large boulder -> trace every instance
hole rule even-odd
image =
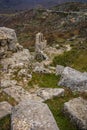
[[[0,27],[0,40],[1,46],[3,46],[7,45],[9,50],[14,50],[16,47],[17,39],[15,31],[12,29],[4,27]]]
[[[68,87],[73,91],[82,91],[87,90],[87,75],[76,70],[69,67],[66,67],[63,72],[62,75],[62,77],[59,83],[58,84],[58,85]]]
[[[46,104],[34,101],[31,101],[27,100],[23,102],[19,102],[21,103],[15,107],[12,112],[12,119],[11,117],[12,122],[11,127],[12,125],[12,130],[59,130],[55,121],[52,114],[49,109],[47,105]]]
[[[20,45],[19,44],[17,40],[17,37],[15,31],[15,30],[8,28],[4,27],[0,27],[0,57],[1,59],[7,57],[9,57],[9,53],[10,55],[11,56],[13,52],[18,52],[16,51],[21,50],[24,48]]]
[[[87,130],[87,100],[84,100],[84,99],[80,97],[78,98],[73,99],[68,102],[67,101],[64,105],[64,112],[67,117],[69,117],[72,122],[77,126],[78,130]]]

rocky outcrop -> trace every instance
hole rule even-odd
[[[66,67],[63,72],[62,74],[62,78],[58,84],[58,85],[68,87],[73,91],[83,91],[87,90],[87,75],[76,70],[69,67]]]
[[[24,48],[20,45],[19,44],[17,40],[17,37],[15,31],[15,30],[8,28],[4,27],[0,27],[0,58],[2,58],[9,57],[9,55],[12,56],[10,55],[14,52],[18,52],[16,51],[21,50]]]
[[[64,105],[64,111],[65,115],[69,117],[72,122],[76,125],[79,130],[87,130],[87,100],[84,100],[84,99],[80,97],[78,98],[73,99],[68,102],[67,101]]]
[[[7,51],[11,51],[15,52],[16,51],[16,47],[17,39],[15,31],[12,29],[7,28],[3,27],[0,27],[0,47],[1,45],[0,50],[0,58],[7,55]]]
[[[12,125],[12,130],[59,130],[54,119],[52,114],[49,109],[47,105],[43,103],[32,101],[27,100],[26,102],[22,102],[17,106],[13,109],[12,114],[12,122],[11,127]]]
[[[2,102],[0,102],[0,119],[1,119],[6,116],[12,113],[11,112],[12,107],[8,102],[4,101]]]
[[[3,59],[2,58],[1,63],[4,68],[5,65],[5,69],[11,69],[24,68],[24,67],[28,68],[30,62],[29,62],[31,58],[30,54],[28,49],[24,49],[21,51],[16,52],[18,53],[14,53],[8,58]]]

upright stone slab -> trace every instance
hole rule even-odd
[[[42,33],[40,33],[40,32],[36,34],[36,38],[35,49],[36,52],[43,50],[46,46],[47,42],[44,37]]]
[[[12,119],[11,117],[12,122],[11,127],[12,125],[12,130],[59,130],[55,121],[52,114],[49,109],[47,105],[43,103],[32,101],[26,100],[28,101],[22,102],[17,106],[13,109],[12,114]]]
[[[46,47],[47,42],[44,37],[42,33],[41,34],[40,32],[36,34],[36,40],[35,47],[35,51],[36,55],[35,53],[35,59],[40,60],[44,60],[49,58],[47,56],[43,51]]]

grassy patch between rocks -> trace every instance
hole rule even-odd
[[[77,130],[76,126],[73,125],[67,117],[65,117],[62,110],[63,110],[63,106],[65,102],[69,101],[71,99],[79,96],[78,92],[77,94],[73,94],[70,90],[67,89],[65,92],[65,96],[63,97],[58,97],[54,98],[51,100],[46,101],[46,102],[48,105],[50,109],[53,114],[58,126],[60,130]]]
[[[29,86],[33,87],[34,85],[38,85],[39,87],[48,88],[58,88],[58,85],[57,84],[60,78],[60,76],[55,76],[55,74],[47,74],[37,73],[33,73],[32,76],[32,80],[28,83],[28,87]],[[31,87],[29,87],[29,88],[30,88]]]
[[[82,43],[83,44],[79,43],[77,44],[73,43],[72,48],[72,50],[67,52],[64,52],[63,54],[56,56],[53,60],[53,61],[52,65],[55,66],[59,64],[59,65],[68,66],[72,67],[80,71],[87,71],[87,42],[86,42]]]
[[[11,130],[11,119],[9,114],[8,116],[7,116],[0,120],[0,130]]]

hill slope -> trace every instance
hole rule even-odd
[[[29,9],[40,6],[46,7],[45,8],[54,6],[58,4],[60,4],[64,2],[70,2],[70,0],[4,0],[0,0],[0,12],[6,13],[11,12],[22,10]],[[73,2],[74,1],[79,2],[83,2],[87,3],[87,0],[71,0]]]
[[[34,50],[35,36],[38,31],[39,33],[39,31],[44,33],[49,45],[53,46],[55,44],[60,44],[62,47],[62,44],[66,44],[67,43],[73,46],[74,50],[67,54],[64,54],[64,56],[58,57],[55,58],[53,63],[54,65],[58,64],[58,62],[63,65],[65,65],[73,67],[82,71],[87,70],[87,27],[87,4],[84,4],[78,3],[78,7],[77,8],[77,3],[66,3],[68,4],[64,4],[55,7],[50,10],[44,9],[35,9],[29,10],[22,12],[14,14],[8,14],[10,15],[4,14],[0,15],[0,26],[4,26],[12,28],[16,30],[19,41],[23,46],[30,49],[30,50]]]

